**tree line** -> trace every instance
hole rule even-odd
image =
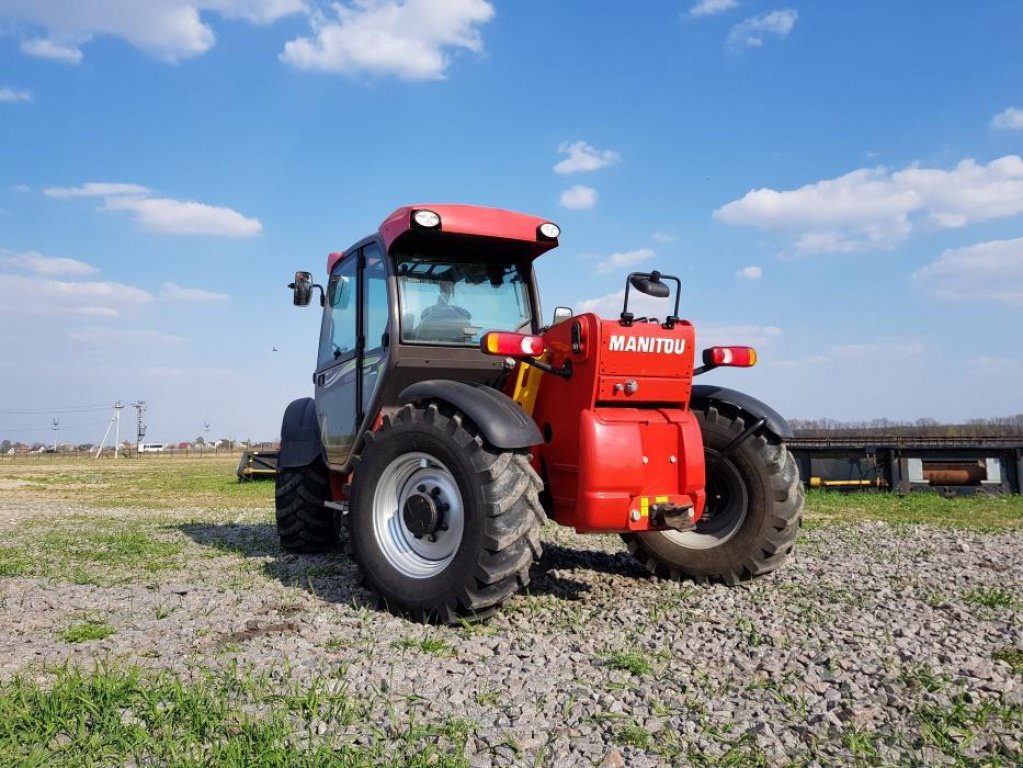
[[[1011,416],[969,419],[964,423],[943,423],[933,418],[926,417],[913,420],[893,420],[884,417],[859,421],[842,421],[828,418],[812,419],[789,419],[789,423],[797,437],[821,438],[830,437],[858,437],[883,436],[928,437],[977,438],[1002,437],[1023,437],[1023,413]]]

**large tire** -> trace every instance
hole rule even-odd
[[[654,574],[665,578],[723,582],[732,585],[769,572],[781,566],[792,552],[802,520],[804,495],[796,463],[783,444],[762,428],[723,456],[719,453],[746,429],[752,417],[710,404],[703,409],[693,408],[702,432],[707,466],[707,507],[693,531],[662,531],[623,535],[632,554]]]
[[[528,451],[503,451],[487,444],[475,426],[464,415],[442,404],[404,407],[393,416],[385,416],[378,431],[367,434],[355,466],[349,520],[352,551],[368,587],[378,594],[386,608],[417,620],[448,623],[482,618],[529,581],[530,565],[543,554],[538,534],[545,517],[537,496],[542,483],[530,465]]]
[[[275,502],[277,529],[282,549],[288,552],[299,554],[323,553],[336,549],[339,544],[337,515],[324,504],[329,495],[327,469],[319,460],[305,467],[278,469],[275,480]]]

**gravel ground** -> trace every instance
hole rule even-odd
[[[803,533],[796,559],[779,572],[739,588],[675,583],[649,578],[614,537],[581,537],[549,525],[545,530],[546,557],[534,570],[531,588],[485,625],[450,628],[420,626],[377,610],[344,556],[300,557],[280,555],[268,513],[221,514],[222,523],[197,522],[199,511],[169,515],[16,502],[0,516],[0,541],[27,548],[57,520],[69,531],[104,524],[139,526],[169,546],[168,564],[143,561],[103,578],[0,577],[0,680],[21,672],[44,680],[47,665],[112,661],[170,670],[184,679],[237,662],[263,672],[286,663],[297,677],[340,676],[349,694],[368,701],[379,723],[440,722],[457,718],[472,724],[464,754],[471,765],[603,766],[820,764],[1023,765],[1023,666],[1023,592],[1023,532],[983,533],[871,523],[816,528]],[[117,631],[105,639],[71,644],[60,633],[84,616],[102,619]],[[334,724],[318,722],[314,732],[328,739]]]

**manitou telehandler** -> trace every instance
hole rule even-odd
[[[293,401],[284,412],[276,487],[276,519],[282,547],[289,552],[321,552],[337,547],[341,528],[367,585],[388,608],[420,620],[447,622],[484,617],[529,580],[530,567],[541,555],[540,528],[547,517],[583,533],[620,533],[634,556],[658,576],[735,583],[774,570],[791,554],[802,517],[803,493],[795,463],[782,442],[791,432],[777,412],[750,396],[721,387],[693,385],[693,377],[719,366],[752,366],[757,354],[750,347],[713,347],[703,351],[701,365],[694,369],[695,328],[679,316],[680,280],[655,271],[628,275],[621,315],[611,320],[558,307],[550,325],[543,324],[532,262],[558,244],[559,227],[540,217],[462,204],[399,207],[373,234],[327,259],[327,288],[312,283],[310,272],[295,273],[293,303],[305,307],[317,290],[323,313],[313,397]],[[663,318],[635,317],[629,309],[630,290],[663,300]]]

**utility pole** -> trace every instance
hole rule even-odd
[[[204,440],[203,451],[207,447],[209,442],[210,424],[208,421],[204,421],[204,427],[205,435]]]
[[[103,448],[110,433],[111,429],[116,428],[115,458],[119,449],[119,432],[120,410],[124,407],[119,400],[114,403],[112,416],[111,420],[97,449],[95,459],[101,456]]]
[[[52,424],[52,428],[54,431],[54,439],[53,450],[55,454],[57,452],[58,444],[58,438],[60,423],[59,417],[54,417]]]
[[[140,447],[143,439],[146,433],[145,417],[146,407],[146,402],[139,400],[131,405],[136,409],[137,419],[136,458],[140,457]]]

